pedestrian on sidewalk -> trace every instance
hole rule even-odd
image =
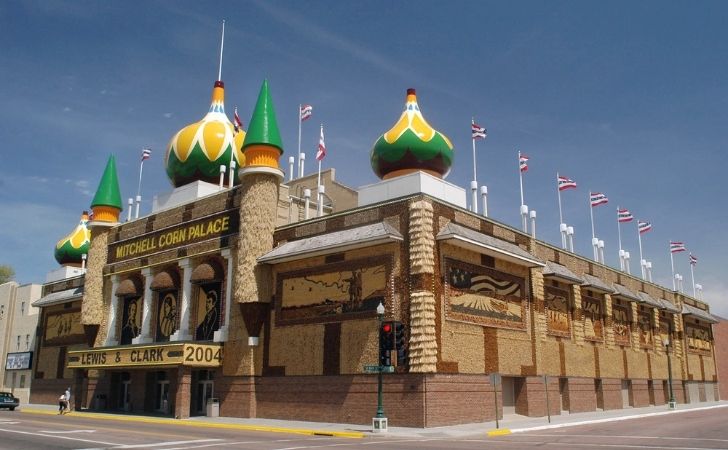
[[[67,412],[70,412],[71,410],[71,402],[70,404],[71,398],[71,387],[69,386],[66,390],[64,396],[65,394],[67,406]]]
[[[63,415],[64,412],[67,407],[67,405],[66,398],[65,393],[60,396],[58,400],[59,404],[59,415]]]

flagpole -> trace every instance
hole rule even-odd
[[[673,254],[672,249],[670,249],[671,267],[672,275],[673,291],[676,291],[675,275],[674,262]],[[672,242],[673,241],[670,241],[670,245]]]
[[[298,113],[298,167],[297,165],[298,171],[298,176],[299,178],[303,177],[301,161],[301,130],[302,124],[301,109],[303,105],[299,104]]]
[[[140,166],[138,185],[138,189],[136,199],[136,203],[135,218],[139,217],[140,206],[141,200],[141,185],[143,169],[144,160],[143,157]]]
[[[478,206],[477,191],[478,193],[477,174],[476,151],[475,137],[471,136],[472,144],[473,168],[473,179],[471,183],[471,211],[477,214],[478,210]],[[471,134],[472,136],[472,130],[475,125],[474,118],[471,118]]]
[[[691,274],[692,285],[693,291],[693,298],[696,298],[695,280],[694,275],[694,265],[691,260],[690,266]]]
[[[644,279],[646,279],[645,262],[643,258],[642,244],[641,239],[641,234],[639,231],[639,220],[637,220],[638,230],[638,238],[640,257],[640,262],[642,277]]]
[[[522,219],[522,223],[523,231],[527,233],[527,217],[528,211],[524,201],[523,176],[522,177],[523,172],[521,169],[521,153],[519,149],[518,154],[517,164],[519,176],[520,196],[521,203],[520,212]]]
[[[557,171],[557,192],[558,198],[559,214],[560,220],[559,231],[561,235],[562,243],[562,248],[566,250],[566,227],[563,220],[562,207],[561,197],[560,193],[561,191],[559,188],[559,175]]]
[[[594,260],[598,262],[599,261],[598,248],[598,241],[595,235],[595,229],[593,216],[593,212],[594,206],[593,208],[591,200],[592,194],[590,190],[589,191],[588,198],[590,213],[591,224],[592,236],[592,244],[593,248]]]
[[[620,270],[624,271],[624,266],[623,253],[621,237],[621,224],[619,220],[619,214],[620,208],[618,205],[617,208],[618,215],[617,216],[618,234],[619,256],[620,266]]]

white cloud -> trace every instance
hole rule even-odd
[[[73,110],[69,107],[67,106],[63,108],[64,113],[65,112],[69,112]]]
[[[163,114],[164,117],[168,119],[172,117],[173,115],[173,113],[169,112],[167,112]]]

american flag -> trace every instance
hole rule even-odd
[[[528,167],[527,162],[530,158],[525,155],[521,154],[519,154],[519,166],[520,172],[526,172],[528,171]]]
[[[618,222],[620,223],[631,222],[634,218],[630,211],[626,209],[618,209]]]
[[[235,133],[239,133],[242,129],[243,128],[243,124],[238,114],[237,106],[235,106],[234,111],[234,127]]]
[[[602,193],[590,193],[590,203],[592,207],[608,203],[608,199],[606,195]]]
[[[670,241],[670,252],[673,253],[681,252],[686,251],[686,250],[685,246],[683,242],[676,242]]]
[[[691,254],[689,254],[689,260],[691,265],[696,265],[698,260],[698,258]]]
[[[326,155],[326,149],[324,140],[323,125],[321,125],[320,132],[320,138],[317,151],[316,154],[316,159],[317,161],[321,161]]]
[[[151,154],[152,150],[148,148],[145,148],[142,150],[141,159],[142,162],[146,160],[151,158]]]
[[[487,136],[487,131],[485,128],[478,125],[472,122],[471,126],[472,138],[473,140],[480,139],[485,139]]]
[[[639,234],[642,234],[646,232],[651,231],[652,227],[651,223],[649,222],[638,221],[638,230]]]
[[[300,108],[300,118],[301,122],[305,121],[306,120],[312,116],[312,112],[313,108],[312,105],[302,105]]]
[[[574,181],[566,177],[562,176],[558,176],[557,180],[558,186],[558,190],[561,191],[569,189],[573,189],[577,187],[577,183]]]

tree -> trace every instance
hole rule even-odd
[[[9,265],[0,265],[0,284],[3,284],[13,280],[15,276],[15,272],[13,268]]]

